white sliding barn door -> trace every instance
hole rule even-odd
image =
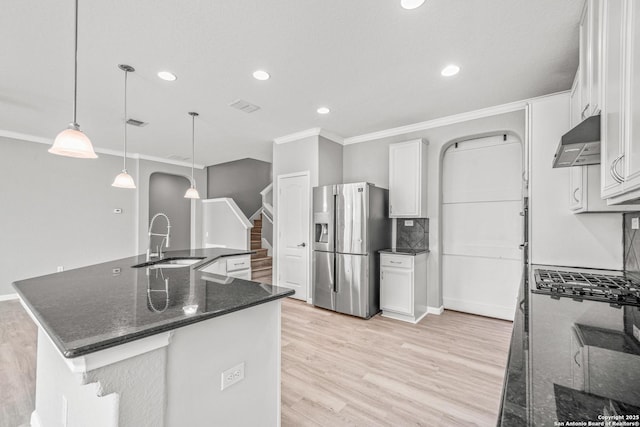
[[[517,139],[501,136],[482,138],[461,142],[448,148],[443,159],[442,204],[442,287],[444,308],[512,320],[515,312],[517,294],[522,272],[522,252],[519,248],[523,238],[523,223],[521,215],[523,199],[523,172],[522,145]]]

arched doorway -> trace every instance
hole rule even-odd
[[[157,172],[150,175],[149,190],[149,215],[148,222],[156,214],[161,212],[167,215],[171,222],[171,229],[170,250],[190,249],[191,245],[191,199],[184,198],[184,194],[190,186],[190,182],[186,177]],[[164,233],[165,227],[165,223],[161,221],[154,224],[154,231],[160,230]],[[156,236],[152,236],[151,248],[154,248],[161,243]]]

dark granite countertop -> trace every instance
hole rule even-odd
[[[634,329],[640,328],[640,307],[610,305],[604,302],[571,299],[567,297],[553,298],[549,295],[530,292],[535,285],[534,270],[540,268],[622,275],[621,272],[532,265],[524,272],[520,290],[503,393],[503,400],[498,426],[531,426],[586,425],[590,422],[603,422],[603,416],[622,416],[609,421],[638,423],[640,415],[640,342],[634,336]]]
[[[176,268],[131,268],[135,265],[145,263],[145,255],[136,256],[20,281],[12,283],[20,297],[65,357],[72,358],[219,316],[292,295],[294,290],[246,280],[207,273],[197,270],[222,257],[248,254],[252,252],[229,249],[214,248],[179,251],[168,251],[163,260],[182,257],[203,258],[191,266]]]
[[[386,253],[400,255],[406,255],[413,256],[424,253],[428,253],[430,251],[427,249],[413,249],[397,248],[395,249],[384,249],[377,251],[380,253]]]

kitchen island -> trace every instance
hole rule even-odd
[[[141,255],[13,283],[23,305],[38,326],[38,345],[36,391],[36,407],[31,419],[32,426],[86,426],[278,425],[280,416],[280,299],[293,294],[292,290],[200,271],[224,258],[246,254],[251,252],[217,248],[167,252],[161,268]]]
[[[557,268],[552,266],[531,265],[524,269],[515,319],[498,426],[505,427],[517,426],[618,425],[638,426],[640,422],[640,306],[621,305],[581,298],[555,297],[535,291],[535,270]],[[622,276],[622,272],[599,270],[562,268],[562,270]]]

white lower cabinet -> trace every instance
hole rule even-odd
[[[247,280],[251,280],[251,255],[240,255],[242,256],[227,257],[223,257],[199,270],[203,272],[239,278]]]
[[[427,252],[416,255],[411,255],[380,253],[380,260],[380,301],[383,316],[405,321],[416,323],[426,315],[427,309],[426,295],[427,291],[426,280]]]

